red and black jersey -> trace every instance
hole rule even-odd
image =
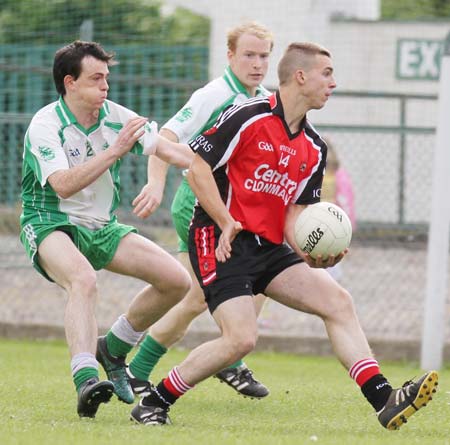
[[[227,109],[221,114],[213,127],[195,138],[190,145],[211,167],[222,198],[234,219],[242,223],[244,230],[252,232],[274,243],[279,244],[283,243],[286,209],[289,203],[306,205],[319,201],[326,159],[326,145],[305,117],[300,124],[298,132],[292,134],[285,120],[279,92],[267,98],[255,98]],[[194,224],[202,224],[211,222],[210,216],[197,204],[194,215]]]

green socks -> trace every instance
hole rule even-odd
[[[133,345],[127,343],[120,339],[115,335],[114,335],[110,329],[106,336],[106,342],[108,351],[112,356],[117,357],[124,357],[133,349]]]
[[[73,376],[73,380],[77,391],[78,391],[81,384],[90,379],[94,377],[99,377],[98,369],[87,367],[81,369]]]
[[[232,369],[238,368],[239,367],[243,365],[244,365],[244,363],[242,359],[241,359],[229,366],[228,367],[227,369],[231,368]]]
[[[138,351],[132,360],[129,365],[129,369],[136,379],[148,381],[150,374],[162,356],[167,352],[167,348],[160,344],[149,335],[147,335],[142,343],[141,343]]]

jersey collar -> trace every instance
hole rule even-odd
[[[224,73],[223,77],[226,82],[235,94],[243,94],[249,98],[251,97],[246,89],[237,77],[232,71],[230,66],[227,66]],[[262,94],[267,95],[267,91],[262,85],[258,85],[256,89],[256,97]]]
[[[295,137],[305,128],[307,121],[306,116],[301,120],[299,124],[299,128],[297,132],[293,134],[290,130],[286,122],[285,118],[284,111],[279,93],[279,91],[277,91],[270,96],[269,100],[271,108],[273,114],[280,117],[287,132],[291,138]]]
[[[89,134],[94,131],[98,128],[101,122],[106,116],[109,112],[109,107],[107,101],[105,101],[102,107],[99,111],[99,115],[97,123],[88,129],[86,129],[78,123],[75,116],[68,107],[64,100],[62,96],[60,96],[57,103],[56,108],[56,112],[64,128],[68,126],[73,125],[77,127],[81,131],[86,134]]]

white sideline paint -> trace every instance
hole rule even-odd
[[[446,38],[441,61],[441,71],[439,97],[439,104],[436,131],[436,141],[433,170],[431,208],[428,247],[426,287],[421,355],[421,367],[425,369],[441,369],[443,360],[443,353],[446,324],[446,312],[445,308],[448,286],[448,278],[447,273],[449,250],[450,211],[450,200],[448,193],[450,186],[450,149],[449,144],[450,136],[450,31]]]

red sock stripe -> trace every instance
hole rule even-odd
[[[163,380],[163,384],[168,391],[172,394],[178,398],[179,397],[184,394],[182,393],[180,393],[172,384],[169,378],[168,377]]]
[[[352,366],[349,372],[351,378],[355,380],[357,384],[361,387],[371,378],[376,375],[381,373],[378,362],[372,358],[364,359],[357,362]]]
[[[177,368],[175,366],[169,373],[167,378],[164,380],[164,384],[169,391],[173,394],[178,397],[182,395],[194,386],[188,385],[182,378],[179,373]]]

